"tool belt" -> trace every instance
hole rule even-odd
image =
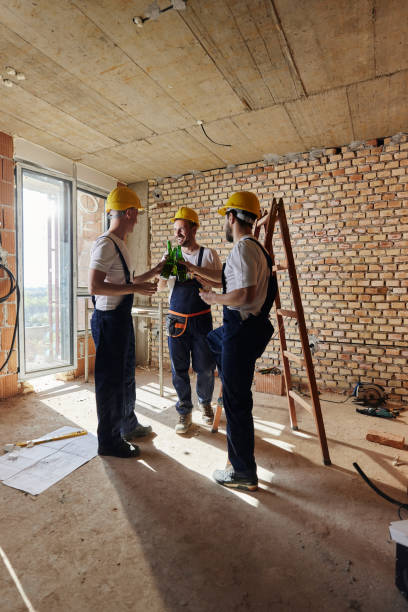
[[[208,309],[199,312],[188,314],[184,314],[169,310],[169,313],[166,317],[166,332],[168,336],[175,338],[179,337],[185,332],[189,318],[210,313],[212,309],[208,308]]]

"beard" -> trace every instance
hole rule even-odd
[[[225,230],[225,235],[227,242],[232,243],[233,241],[233,235],[232,230],[230,226],[227,226]]]

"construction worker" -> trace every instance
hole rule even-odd
[[[214,416],[211,404],[214,387],[214,378],[215,362],[206,338],[208,333],[212,330],[212,321],[211,308],[199,297],[199,290],[203,286],[194,278],[181,283],[173,275],[167,280],[160,278],[158,289],[162,290],[168,287],[170,291],[167,324],[168,344],[172,373],[172,381],[178,397],[176,408],[180,418],[174,430],[179,434],[186,434],[192,423],[192,410],[191,387],[189,374],[190,362],[197,376],[196,389],[199,405],[204,423],[212,424]],[[193,209],[182,206],[171,221],[174,225],[174,236],[185,261],[193,263],[197,269],[203,266],[213,270],[221,270],[221,263],[215,250],[201,246],[196,242],[196,234],[199,227],[198,215]]]
[[[143,274],[135,277],[131,264],[129,252],[125,243],[126,238],[136,225],[139,211],[143,210],[138,196],[128,187],[117,187],[108,196],[106,203],[106,210],[111,220],[109,229],[96,240],[92,248],[89,275],[89,290],[92,295],[95,308],[92,316],[91,327],[96,348],[95,369],[95,387],[98,422],[98,454],[125,458],[139,456],[139,447],[130,443],[152,432],[150,427],[140,425],[134,412],[135,404],[135,341],[131,310],[135,293],[149,296],[156,292],[158,282],[146,282],[161,272],[162,262]]]
[[[223,293],[219,294],[211,290],[200,291],[200,297],[206,304],[223,304],[223,325],[209,333],[208,341],[215,358],[222,383],[223,402],[227,420],[228,455],[231,466],[227,469],[215,471],[213,477],[219,484],[228,487],[253,491],[258,488],[257,469],[254,454],[254,427],[252,413],[253,402],[251,389],[256,359],[262,355],[273,333],[273,327],[268,317],[277,289],[276,276],[272,273],[270,256],[252,234],[252,227],[255,220],[260,217],[260,207],[258,199],[254,193],[243,191],[232,194],[225,205],[217,211],[225,217],[225,228],[226,240],[235,244],[228,257],[222,273],[187,266],[190,271],[199,275],[217,287],[222,279]]]

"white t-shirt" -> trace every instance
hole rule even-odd
[[[216,251],[210,248],[204,247],[203,255],[201,265],[201,267],[213,269],[218,270],[222,270],[222,265],[218,255]],[[190,254],[185,252],[182,247],[182,254],[184,259],[194,265],[198,265],[198,261],[200,250],[200,246],[197,250]],[[169,296],[169,303],[171,296],[176,280],[176,276],[170,276],[168,280]],[[164,260],[168,254],[166,253],[163,258]]]
[[[239,310],[243,321],[251,314],[258,315],[266,298],[270,275],[266,258],[261,248],[248,236],[244,236],[235,244],[227,259],[224,273],[226,282],[226,291],[228,293],[234,290],[252,286],[256,286],[256,294],[255,299],[251,303],[240,306],[228,306],[229,310]]]
[[[131,280],[133,279],[134,271],[131,265],[130,255],[125,242],[112,233],[106,232],[97,239],[93,245],[91,250],[90,269],[98,270],[106,273],[105,282],[116,284],[126,284],[126,279],[123,267],[122,262],[112,241],[113,240],[121,251],[129,270]],[[115,309],[124,298],[122,295],[116,296],[112,296],[96,295],[96,308],[103,311]]]

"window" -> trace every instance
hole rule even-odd
[[[18,169],[19,219],[19,280],[22,297],[19,332],[20,344],[20,371],[22,377],[33,376],[72,367],[75,361],[73,314],[72,310],[73,298],[73,258],[72,181],[44,172],[38,172],[19,165]]]

